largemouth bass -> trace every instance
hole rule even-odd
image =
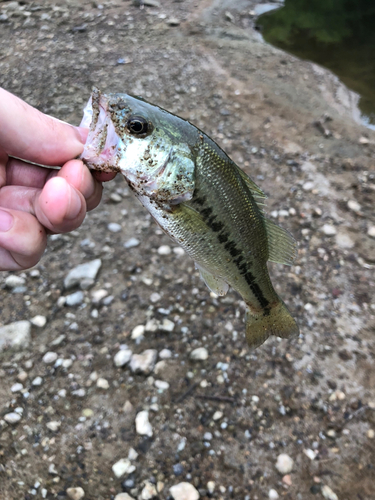
[[[141,99],[124,94],[101,94],[98,90],[94,90],[85,111],[81,125],[91,127],[81,159],[92,169],[121,172],[136,196],[163,230],[192,257],[209,289],[218,295],[225,295],[230,286],[239,292],[246,304],[246,336],[249,346],[254,348],[260,345],[271,335],[286,338],[299,333],[297,324],[272,286],[267,267],[267,260],[291,265],[296,255],[296,242],[290,234],[265,217],[261,205],[266,195],[227,155],[215,142],[191,123]]]

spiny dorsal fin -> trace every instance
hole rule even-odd
[[[292,265],[297,255],[297,242],[289,232],[279,226],[269,219],[264,218],[268,239],[268,243],[269,255],[268,260],[274,262],[288,265]]]
[[[229,288],[228,284],[222,279],[215,276],[202,268],[199,264],[195,263],[197,269],[199,269],[200,275],[203,280],[207,286],[211,291],[217,295],[221,296],[225,296]]]

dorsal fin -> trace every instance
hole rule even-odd
[[[258,198],[265,199],[267,198],[266,194],[262,191],[250,177],[240,168],[236,165],[236,166],[241,177],[250,191],[252,195]]]
[[[268,260],[274,262],[288,265],[292,265],[297,255],[297,242],[289,232],[279,226],[269,219],[264,218],[267,233],[269,254]]]

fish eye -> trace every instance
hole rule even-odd
[[[140,116],[131,116],[128,121],[127,123],[127,127],[130,133],[137,135],[143,134],[147,133],[149,129],[149,125],[147,120],[144,118]]]

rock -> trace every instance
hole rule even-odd
[[[152,437],[153,433],[152,427],[148,419],[149,415],[148,411],[143,411],[139,412],[136,416],[135,420],[136,432],[140,435],[145,435],[151,437]]]
[[[347,203],[348,208],[354,212],[357,213],[361,211],[361,205],[355,200],[349,200]]]
[[[98,304],[108,295],[108,291],[104,289],[100,289],[91,292],[91,302],[94,304]]]
[[[134,448],[130,448],[129,452],[128,453],[128,459],[131,460],[136,460],[139,455]]]
[[[180,20],[176,18],[172,17],[167,20],[167,24],[172,27],[174,27],[179,26],[180,22]]]
[[[23,384],[21,383],[16,383],[14,384],[13,384],[11,388],[11,392],[14,393],[21,392],[23,389]]]
[[[169,255],[171,252],[171,248],[167,245],[163,245],[159,247],[157,251],[159,255]]]
[[[367,235],[371,237],[371,238],[375,238],[375,226],[370,226],[367,231]]]
[[[136,468],[135,466],[131,464],[130,460],[126,458],[123,458],[118,461],[112,466],[112,470],[116,477],[119,478],[126,474],[129,474],[133,472]]]
[[[39,315],[35,315],[30,321],[33,325],[39,328],[43,328],[46,324],[47,323],[47,319],[45,316]]]
[[[321,490],[322,496],[327,500],[338,500],[338,497],[328,485],[324,485]]]
[[[71,500],[81,500],[85,495],[83,488],[79,487],[77,487],[67,488],[66,492],[68,496]]]
[[[0,352],[8,348],[16,350],[22,350],[28,348],[31,340],[31,323],[28,321],[19,321],[0,327]]]
[[[109,389],[109,381],[104,378],[98,378],[96,383],[97,387],[105,390]]]
[[[87,279],[95,280],[102,263],[101,259],[95,259],[95,260],[79,265],[72,269],[64,279],[64,288],[69,289],[80,284],[82,280]]]
[[[339,232],[336,236],[336,244],[341,248],[346,249],[350,249],[354,247],[355,243],[350,237],[349,235],[345,233]]]
[[[215,489],[215,485],[216,486],[214,481],[208,481],[207,485],[206,486],[208,492],[212,495]]]
[[[150,318],[152,319],[148,320],[145,326],[145,331],[148,332],[154,332],[158,331],[160,326],[160,322],[156,319],[154,318]]]
[[[137,247],[140,243],[140,241],[136,238],[131,238],[124,243],[124,247],[128,249],[130,248]]]
[[[175,324],[174,322],[166,318],[165,317],[159,327],[160,331],[171,332],[174,330]]]
[[[275,489],[270,489],[268,495],[269,499],[271,500],[275,500],[279,499],[279,495]]]
[[[118,351],[114,357],[114,363],[116,367],[122,367],[126,365],[130,360],[132,356],[132,351],[129,349],[122,349]]]
[[[213,416],[212,419],[215,421],[220,420],[223,416],[223,412],[221,411],[216,411]]]
[[[329,224],[324,224],[321,230],[327,236],[331,236],[336,235],[337,231],[335,227],[333,225]]]
[[[160,8],[160,2],[156,0],[143,0],[142,4],[143,3],[146,6],[154,7],[156,8]]]
[[[18,423],[21,419],[22,417],[19,413],[15,412],[10,412],[3,417],[6,422],[13,425],[14,424]]]
[[[153,349],[148,349],[140,354],[133,354],[130,363],[130,368],[133,373],[145,374],[146,375],[150,374],[153,370],[156,362],[157,356],[157,351]]]
[[[208,352],[206,348],[202,347],[201,347],[193,350],[190,354],[190,359],[195,360],[204,360],[208,359]]]
[[[108,230],[114,233],[120,232],[122,230],[122,226],[120,224],[116,223],[109,223],[107,226]]]
[[[155,380],[155,382],[154,383],[157,388],[162,391],[167,390],[169,387],[169,383],[165,381],[159,380]]]
[[[375,431],[373,429],[369,429],[366,434],[369,439],[374,439],[375,437]]]
[[[159,301],[160,301],[160,300],[162,296],[157,292],[153,292],[155,293],[152,293],[150,297],[150,301],[153,303],[155,303]]]
[[[47,352],[43,357],[43,362],[46,364],[50,364],[54,363],[57,359],[58,358],[58,354],[54,352]]]
[[[138,325],[132,330],[131,337],[132,339],[136,339],[144,335],[145,329],[144,325]]]
[[[115,203],[120,203],[122,201],[122,197],[118,194],[116,193],[112,193],[110,196],[110,200]]]
[[[66,300],[65,303],[68,306],[72,306],[70,307],[81,305],[84,299],[84,295],[82,291],[78,291],[65,297]]]
[[[280,474],[284,475],[289,473],[292,471],[294,463],[293,459],[288,455],[286,454],[281,454],[277,457],[276,468]]]
[[[200,496],[199,493],[193,485],[187,482],[182,482],[172,486],[169,490],[174,500],[198,500]]]
[[[156,489],[155,485],[150,482],[147,481],[141,493],[141,500],[151,500],[157,497],[158,493]]]
[[[120,493],[115,496],[114,500],[134,500],[133,496],[132,498],[128,493]]]
[[[52,422],[48,422],[46,425],[47,428],[52,431],[55,432],[59,429],[61,425],[61,421],[50,421]]]
[[[172,351],[171,351],[168,349],[163,349],[163,350],[159,352],[159,355],[160,359],[165,360],[163,359],[168,359],[172,357]]]
[[[26,281],[25,278],[15,275],[12,274],[12,275],[7,276],[6,280],[5,278],[5,284],[7,288],[13,289],[17,287],[25,285]]]

